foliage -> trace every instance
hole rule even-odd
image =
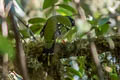
[[[44,62],[41,62],[41,55],[43,50],[43,44],[46,48],[50,48],[55,41],[57,45],[58,44],[64,45],[67,43],[74,45],[73,43],[76,41],[80,41],[85,39],[88,40],[87,43],[82,45],[78,44],[75,45],[76,47],[69,45],[67,45],[67,50],[66,54],[73,50],[73,53],[77,53],[76,51],[80,49],[81,47],[83,48],[87,48],[85,45],[89,44],[89,40],[88,36],[90,36],[90,39],[103,37],[107,39],[108,38],[112,39],[107,36],[112,35],[110,34],[116,35],[119,30],[117,27],[119,26],[119,16],[115,16],[120,12],[119,7],[115,9],[114,7],[116,3],[115,1],[111,0],[113,3],[108,2],[110,1],[101,1],[99,5],[93,4],[97,2],[94,0],[88,1],[90,0],[82,0],[80,4],[83,9],[86,10],[85,13],[87,17],[87,20],[85,21],[81,19],[77,18],[78,14],[76,9],[73,4],[74,4],[72,0],[43,0],[42,7],[35,8],[36,12],[35,13],[39,12],[37,17],[34,13],[31,17],[29,14],[35,12],[31,12],[34,10],[29,10],[28,12],[29,17],[28,21],[25,22],[28,23],[28,28],[25,28],[19,29],[19,31],[23,37],[22,38],[23,41],[25,41],[24,46],[27,45],[27,49],[26,47],[25,50],[28,62],[28,68],[33,69],[35,69],[35,71],[39,70],[41,68],[43,72],[45,72],[43,71],[50,72],[48,71],[43,69],[43,66],[48,66],[47,68],[49,67],[47,63],[45,60],[49,61],[47,57],[43,56],[42,57],[42,58],[46,58],[42,60]],[[76,56],[75,59],[70,57],[66,59],[67,58],[62,58],[63,61],[60,61],[60,65],[64,65],[64,70],[60,72],[62,72],[64,77],[63,80],[72,80],[77,79],[86,80],[90,79],[91,80],[99,80],[97,75],[96,72],[96,67],[95,65],[90,58],[91,56],[86,53],[83,53],[88,55],[84,56]],[[110,55],[114,53],[107,54],[107,52],[103,52],[102,54],[100,51],[99,57],[102,66],[104,70],[104,72],[106,79],[117,80],[118,80],[120,76],[119,76],[118,72],[120,69],[118,69],[117,71],[117,65],[120,68],[120,65],[116,62],[114,65],[113,61],[114,55]],[[10,54],[8,56],[13,58],[14,54],[14,49],[10,42],[5,38],[1,37],[0,38],[0,50],[1,54],[6,53]],[[70,20],[66,17],[69,16],[75,20],[76,24],[73,28],[71,23]],[[60,29],[61,35],[60,33],[58,37],[57,31],[58,27],[58,23],[63,25],[60,25]],[[32,37],[35,36],[36,40],[36,41],[31,42],[31,37]],[[116,23],[116,24],[112,26],[110,25],[114,22],[109,21],[113,19]],[[22,7],[21,0],[17,0],[17,3],[18,1],[20,7]],[[33,33],[35,35],[30,35],[29,28]],[[43,38],[40,34],[43,30],[44,36]],[[19,21],[18,23],[21,28],[21,24]],[[107,45],[103,41],[103,45]],[[111,45],[111,44],[108,40],[108,44]],[[57,63],[56,64],[52,65],[56,67]],[[111,60],[107,58],[110,56]],[[7,45],[4,48],[3,45]],[[56,59],[58,57],[54,58],[59,61],[60,60]],[[26,10],[27,12],[27,8],[23,10]],[[65,29],[68,28],[69,30]],[[113,29],[116,28],[116,30]],[[117,60],[117,58],[114,59]],[[31,5],[34,6],[36,5]],[[113,8],[112,10],[110,9]],[[1,19],[0,22],[1,24]],[[22,26],[23,28],[23,23]],[[65,50],[64,48],[63,51]]]
[[[0,37],[0,53],[1,55],[6,54],[8,54],[9,58],[12,59],[15,57],[14,51],[14,47],[10,41],[8,39],[1,36]],[[4,47],[3,48],[3,46],[4,46]]]

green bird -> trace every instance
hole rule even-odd
[[[43,53],[48,53],[46,54],[51,53],[55,52],[54,51],[54,44],[55,46],[56,39],[58,36],[59,35],[61,35],[61,28],[64,28],[62,27],[66,28],[67,32],[73,25],[74,27],[75,23],[73,19],[71,17],[67,16],[55,15],[57,16],[53,16],[49,18],[43,28],[40,33],[41,37],[44,37],[45,43],[44,50],[43,48]],[[57,33],[58,35],[56,35]]]

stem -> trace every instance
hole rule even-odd
[[[92,57],[96,66],[98,74],[98,76],[100,80],[104,80],[104,77],[102,69],[99,58],[98,59],[98,54],[95,43],[93,42],[95,41],[91,41],[90,38],[90,36],[92,35],[88,34],[88,38],[90,41],[90,45]],[[80,19],[80,18],[84,21],[86,21],[86,18],[85,13],[81,6],[80,5],[80,0],[73,0],[73,1],[75,4],[75,6],[78,12],[78,14],[77,18]]]
[[[16,16],[19,21],[28,29],[30,34],[33,38],[35,41],[36,39],[33,32],[32,31],[29,27],[30,26],[26,24],[20,17]]]
[[[99,79],[102,80],[104,80],[103,70],[102,69],[99,58],[98,59],[98,54],[95,43],[92,41],[90,43],[91,53],[95,64],[97,69]]]
[[[8,76],[7,78],[8,74],[8,54],[6,52],[3,56],[3,69],[2,67],[3,71],[3,80],[8,80]]]
[[[78,18],[81,18],[82,20],[86,20],[86,18],[85,13],[83,9],[80,5],[80,0],[73,0],[74,3],[77,10],[78,16]]]
[[[8,28],[5,15],[5,11],[4,0],[1,0],[0,3],[0,9],[1,7],[0,11],[2,15],[1,14],[2,20],[2,35],[5,37],[9,36],[8,35]],[[3,80],[8,80],[8,76],[7,78],[8,74],[8,53],[5,53],[3,56],[3,69],[2,67],[3,71],[2,72],[3,76]]]
[[[17,24],[16,23],[18,22],[16,22],[14,17],[12,13],[12,11],[10,11],[11,24],[13,25],[11,25],[13,30],[16,42],[16,56],[17,54],[16,58],[17,57],[20,64],[20,71],[22,75],[24,80],[29,80],[29,77],[27,71],[28,73],[26,65],[26,60],[24,51],[23,46],[21,41],[19,32],[17,28]]]
[[[5,53],[3,56],[3,79],[5,80],[9,80],[7,79],[8,71],[8,53]],[[8,35],[8,28],[7,23],[5,18],[2,18],[2,35],[5,37],[9,36]]]

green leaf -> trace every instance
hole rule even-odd
[[[117,74],[118,73],[110,73],[111,79],[112,80],[119,80],[119,78]]]
[[[36,17],[37,18],[32,18],[27,21],[31,24],[44,23],[46,20],[44,18]]]
[[[0,35],[0,54],[2,54],[2,55],[7,53],[10,59],[13,59],[15,57],[13,45],[11,43],[7,38],[3,37]]]
[[[65,4],[66,3],[71,2],[73,0],[63,0]]]
[[[82,74],[78,71],[73,68],[70,67],[66,69],[71,72],[72,73],[74,74],[72,75],[77,75],[81,78],[82,78]]]
[[[109,18],[103,18],[98,21],[98,25],[101,26],[105,24],[109,21]]]
[[[69,27],[72,25],[69,19],[67,18],[69,17],[59,15],[55,16],[53,16],[57,18],[57,22],[58,22],[66,26],[70,26]]]
[[[60,15],[67,16],[73,15],[73,13],[72,12],[67,10],[63,8],[58,8],[60,9],[56,9],[56,12],[60,14]]]
[[[57,0],[44,0],[43,6],[43,10],[44,9],[48,8],[52,6],[59,1]]]
[[[70,41],[72,41],[74,38],[75,33],[76,35],[77,29],[76,27],[73,27],[70,31],[65,34],[64,38],[66,38]]]
[[[101,17],[101,13],[98,11],[97,11],[93,14],[94,18],[99,19],[97,18]]]
[[[92,19],[94,20],[88,20],[89,23],[93,26],[97,25],[98,20],[96,19]]]
[[[20,31],[22,34],[24,38],[29,38],[30,36],[27,29],[23,29],[25,30],[20,30]]]
[[[99,80],[98,76],[97,75],[93,75],[93,80]]]
[[[97,35],[99,36],[100,35],[105,35],[103,34],[107,33],[108,29],[109,29],[109,25],[107,24],[103,24],[105,25],[99,26],[100,27],[96,28],[96,30],[95,30]]]
[[[30,30],[31,29],[33,33],[38,33],[42,30],[43,26],[44,25],[38,24],[34,24],[30,26]]]
[[[48,17],[52,14],[53,11],[54,13],[54,7],[52,7],[48,8],[45,12],[45,16]]]
[[[109,27],[109,25],[107,24],[105,24],[99,27],[101,30],[102,34],[104,34],[108,31]]]
[[[76,13],[75,9],[70,6],[66,4],[58,4],[57,6],[61,7],[68,10],[69,11],[73,12],[71,13]]]

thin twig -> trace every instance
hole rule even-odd
[[[25,53],[24,52],[22,43],[20,39],[20,35],[19,32],[16,27],[17,27],[17,25],[12,14],[10,14],[11,20],[12,20],[11,23],[12,21],[12,26],[15,37],[16,43],[16,49],[17,55],[16,53],[17,56],[15,57],[18,57],[20,63],[22,76],[23,76],[24,80],[29,80],[28,74],[27,71],[28,73],[26,65]]]
[[[95,43],[93,42],[95,41],[90,41],[90,45],[91,51],[92,56],[97,69],[99,79],[102,80],[104,80],[103,72],[102,67],[100,63],[100,61],[98,57],[98,54]]]
[[[33,38],[35,41],[36,39],[33,32],[32,31],[29,27],[30,26],[26,24],[21,20],[23,19],[19,19],[21,18],[15,15],[20,22],[28,29],[30,34]]]
[[[99,79],[102,80],[104,80],[104,77],[102,69],[99,58],[98,59],[98,54],[95,43],[93,42],[95,41],[91,41],[90,36],[92,35],[87,33],[90,33],[88,32],[84,34],[89,34],[88,35],[88,39],[90,40],[90,45],[92,57],[97,69]],[[86,18],[85,13],[81,6],[80,5],[80,0],[73,0],[73,1],[75,4],[76,10],[77,8],[78,16],[77,16],[79,20],[80,18],[84,21],[86,21]],[[91,27],[91,30],[90,31],[93,29]]]

